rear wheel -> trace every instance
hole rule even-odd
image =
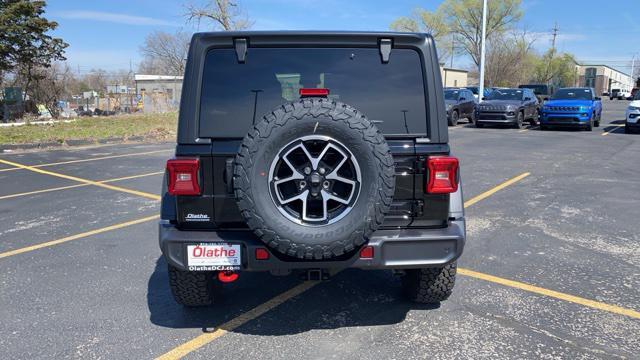
[[[459,115],[457,110],[453,110],[455,111],[452,111],[449,121],[449,126],[456,126],[459,119]]]
[[[601,115],[597,117],[596,116],[594,112],[594,115],[593,115],[595,119],[596,119],[594,123],[594,127],[599,127],[600,125]]]
[[[215,278],[216,272],[193,272],[180,270],[168,264],[169,283],[172,294],[176,302],[187,307],[195,307],[212,305],[214,301],[214,294],[217,283]]]
[[[476,116],[475,109],[474,112],[473,110],[468,118],[468,120],[470,124],[474,124],[476,121]]]
[[[626,125],[625,126],[624,130],[626,134],[630,134],[631,132],[630,128]]]
[[[483,128],[484,126],[484,124],[480,123],[479,124],[476,120],[475,126],[478,128]]]
[[[451,295],[455,282],[457,264],[454,262],[443,267],[426,268],[418,269],[412,269],[406,270],[406,274],[402,279],[402,285],[406,295],[410,300],[420,303],[437,303],[445,300]]]
[[[593,131],[593,126],[594,120],[592,119],[594,118],[590,119],[589,123],[586,128],[586,131]]]

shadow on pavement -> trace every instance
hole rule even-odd
[[[345,327],[390,325],[402,322],[410,310],[419,309],[434,310],[440,305],[425,305],[415,304],[405,299],[402,295],[399,281],[389,271],[367,271],[352,269],[341,272],[330,280],[319,284],[297,297],[289,300],[258,318],[230,331],[247,334],[273,336],[295,334],[317,329],[333,329]],[[149,279],[147,298],[151,322],[156,325],[171,328],[198,328],[209,331],[280,294],[300,283],[295,276],[279,277],[272,276],[268,273],[242,273],[239,280],[231,284],[225,284],[223,292],[216,305],[205,308],[185,308],[179,305],[173,300],[167,281],[167,263],[161,256],[156,263],[155,270]]]

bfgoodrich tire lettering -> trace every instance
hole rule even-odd
[[[308,259],[327,259],[353,251],[368,240],[369,236],[381,225],[391,203],[395,187],[393,159],[385,139],[375,126],[362,114],[350,106],[332,100],[312,98],[286,104],[266,115],[245,137],[235,161],[234,176],[234,188],[239,208],[248,225],[263,242],[278,252],[294,257]],[[269,177],[270,167],[282,148],[294,141],[311,135],[332,138],[349,148],[359,165],[362,179],[357,200],[346,216],[335,222],[317,226],[294,222],[281,213],[272,199]]]

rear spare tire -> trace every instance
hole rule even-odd
[[[266,115],[247,134],[236,157],[234,171],[234,188],[239,208],[248,225],[265,244],[280,253],[302,259],[327,259],[351,252],[367,241],[369,237],[382,223],[392,201],[395,184],[393,159],[385,139],[375,126],[361,113],[349,106],[332,100],[313,98],[286,104]]]

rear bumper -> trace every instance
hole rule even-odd
[[[267,247],[249,231],[181,231],[167,221],[161,221],[159,225],[159,235],[160,247],[168,263],[182,270],[188,270],[186,248],[188,244],[211,243],[227,243],[240,244],[242,249],[242,271],[260,271],[306,269],[341,269],[350,267],[368,269],[398,269],[443,266],[455,260],[462,254],[466,235],[464,217],[450,222],[448,227],[437,229],[419,229],[379,230],[374,233],[367,245],[374,248],[374,255],[372,259],[360,259],[358,251],[348,259],[332,261],[305,261],[282,259],[272,252],[269,260],[256,260],[255,249]]]

